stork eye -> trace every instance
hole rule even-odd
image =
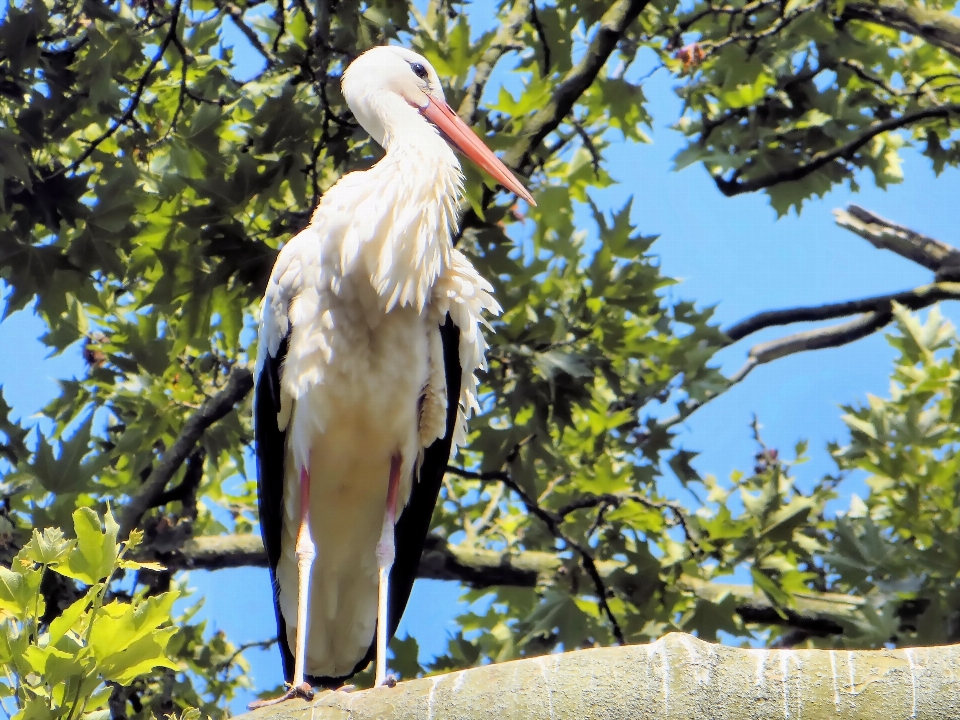
[[[417,76],[422,79],[427,79],[428,75],[428,72],[423,64],[419,63],[411,63],[410,67]]]

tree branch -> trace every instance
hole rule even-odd
[[[833,211],[837,225],[854,233],[871,243],[874,247],[891,251],[923,266],[935,272],[939,272],[947,266],[954,268],[960,267],[960,250],[938,240],[929,237],[886,219],[856,205],[849,205],[846,210],[837,209]]]
[[[140,79],[125,111],[106,131],[92,141],[74,162],[54,173],[54,176],[74,172],[88,159],[103,142],[109,138],[121,127],[131,120],[146,89],[147,84],[153,72],[176,35],[183,0],[176,0],[170,19],[170,28]]]
[[[731,384],[736,384],[745,378],[755,367],[799,352],[837,347],[850,343],[872,334],[892,321],[894,313],[881,311],[868,313],[852,321],[834,326],[797,333],[777,340],[759,344],[750,349],[747,362],[730,378]]]
[[[448,544],[443,538],[431,534],[427,538],[417,578],[458,582],[479,589],[494,587],[536,587],[553,578],[563,565],[563,560],[554,553],[528,550],[513,552]],[[859,597],[834,593],[799,593],[795,595],[796,610],[780,615],[762,593],[755,592],[752,586],[729,583],[718,583],[682,576],[678,585],[684,590],[706,600],[717,602],[730,595],[738,600],[736,611],[744,622],[786,626],[813,632],[833,628],[838,634],[836,617],[852,618],[865,601]],[[186,541],[178,552],[158,557],[169,570],[215,570],[239,567],[266,567],[266,557],[260,536],[253,534],[202,536]],[[599,561],[595,564],[601,577],[608,577],[620,568],[619,562]],[[143,555],[148,560],[155,556]]]
[[[921,38],[927,42],[943,49],[955,56],[960,58],[960,18],[948,12],[925,9],[921,6],[911,5],[903,0],[872,0],[868,2],[849,2],[845,4],[841,15],[841,19],[866,21],[892,28]]]
[[[890,314],[895,302],[912,310],[925,308],[938,301],[960,299],[960,250],[886,219],[855,205],[850,205],[846,210],[836,209],[834,213],[837,225],[853,232],[871,243],[874,247],[891,251],[937,273],[937,282],[910,290],[851,301],[762,312],[736,323],[725,331],[732,343],[765,328],[799,322],[817,321],[867,313]],[[756,346],[751,352],[761,363],[760,357],[768,355],[768,344]],[[808,343],[813,336],[808,333],[774,342],[781,343],[805,336]],[[842,325],[821,332],[835,332],[838,339],[843,336]],[[857,322],[869,324],[868,320],[861,319]],[[800,349],[816,349],[811,346]]]
[[[715,183],[724,195],[730,197],[763,189],[780,183],[800,180],[836,160],[851,160],[860,149],[878,135],[905,127],[914,123],[933,118],[947,118],[955,114],[960,114],[960,104],[952,104],[928,108],[872,124],[859,135],[845,144],[828,151],[816,152],[809,160],[791,168],[773,172],[748,180],[740,180],[736,174],[727,179],[719,175],[713,176]]]
[[[121,521],[120,537],[124,538],[137,526],[145,512],[155,506],[169,482],[190,454],[206,429],[229,413],[253,388],[253,374],[245,368],[235,366],[222,390],[205,401],[201,406],[186,422],[180,434],[170,449],[164,453],[162,460],[155,466],[144,483],[125,506]]]
[[[726,335],[734,342],[768,327],[784,325],[799,322],[819,321],[865,313],[888,313],[892,311],[893,303],[898,303],[912,310],[922,309],[942,300],[960,300],[960,282],[941,282],[922,286],[911,290],[857,300],[822,305],[761,312],[737,323],[726,330]]]
[[[476,65],[474,77],[458,110],[458,114],[470,125],[475,124],[478,118],[479,101],[487,82],[497,63],[508,52],[516,48],[515,39],[530,12],[530,0],[516,0],[512,8],[491,43]]]
[[[530,514],[536,516],[542,521],[553,536],[564,543],[579,554],[584,569],[593,582],[596,592],[598,605],[610,623],[612,634],[619,644],[623,645],[626,641],[618,621],[607,601],[608,591],[593,556],[583,545],[568,537],[559,526],[563,519],[543,508],[520,487],[507,472],[501,471],[478,473],[453,466],[447,466],[447,471],[464,478],[485,481],[497,481],[503,483],[518,496]]]
[[[566,75],[558,85],[549,102],[532,116],[524,126],[522,138],[504,155],[504,163],[516,169],[526,165],[533,150],[552,132],[558,127],[582,95],[593,83],[626,31],[646,6],[650,0],[617,0],[602,17],[595,36],[584,56]]]

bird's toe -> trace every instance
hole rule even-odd
[[[313,699],[314,695],[312,686],[309,683],[305,682],[297,686],[292,686],[282,695],[278,697],[258,700],[248,704],[248,710],[253,710],[278,704],[293,699],[303,699],[308,701]]]

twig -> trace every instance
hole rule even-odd
[[[122,515],[120,537],[125,538],[137,525],[144,514],[151,508],[179,468],[191,453],[206,429],[228,414],[253,388],[253,377],[250,371],[242,367],[235,367],[231,372],[226,384],[219,392],[205,401],[198,411],[188,419],[176,440],[127,504]]]
[[[531,0],[516,0],[512,8],[491,43],[476,65],[473,80],[467,89],[466,94],[458,109],[458,114],[469,124],[474,125],[478,118],[479,102],[485,87],[497,63],[507,52],[516,48],[516,37],[529,15]]]
[[[881,134],[902,128],[920,121],[935,118],[947,118],[955,114],[960,114],[960,104],[951,104],[931,108],[927,108],[872,124],[861,134],[844,144],[831,150],[817,152],[807,161],[788,169],[776,171],[748,180],[740,180],[737,171],[729,179],[718,175],[713,176],[715,183],[724,195],[730,197],[763,189],[779,183],[800,180],[832,162],[839,160],[850,160],[859,149]]]
[[[596,590],[598,605],[610,623],[612,632],[618,644],[624,645],[626,641],[619,623],[607,601],[608,591],[590,552],[580,544],[568,537],[560,527],[561,518],[543,508],[522,489],[506,471],[493,471],[480,473],[453,466],[447,466],[447,471],[464,478],[485,481],[497,481],[503,483],[519,497],[529,513],[537,517],[545,524],[552,535],[577,552],[585,570],[592,580]]]
[[[881,217],[870,211],[855,205],[849,205],[846,210],[837,209],[833,211],[837,225],[854,233],[871,243],[874,247],[891,251],[936,272],[940,271],[945,265],[960,266],[960,250],[952,246]]]
[[[556,516],[561,519],[573,512],[580,509],[609,506],[616,507],[626,501],[636,502],[652,509],[668,510],[674,515],[677,524],[681,527],[688,542],[700,550],[700,546],[696,534],[692,531],[684,510],[680,504],[669,501],[655,501],[635,493],[615,493],[598,495],[587,493],[568,503],[555,512]]]
[[[545,30],[539,18],[535,0],[531,0],[531,23],[536,31],[541,45],[543,60],[542,64],[541,77],[547,77],[552,66],[550,46],[546,34]]]
[[[75,172],[93,153],[102,143],[108,139],[121,127],[131,120],[139,104],[151,75],[176,35],[183,0],[176,0],[170,19],[170,29],[160,44],[155,55],[140,78],[126,110],[108,129],[90,143],[87,147],[73,163],[53,173],[53,177],[63,174]]]
[[[271,639],[259,641],[254,641],[242,644],[228,658],[213,669],[214,672],[218,672],[228,670],[240,655],[250,649],[258,648],[262,650],[268,650],[279,641],[277,637]]]
[[[547,136],[557,128],[569,114],[581,96],[593,83],[629,27],[651,0],[618,0],[604,14],[590,46],[578,63],[568,72],[557,86],[550,100],[524,126],[522,139],[504,155],[504,163],[516,169],[520,169],[528,164],[531,154]]]
[[[589,135],[578,120],[572,118],[570,122],[572,124],[588,152],[590,153],[594,174],[598,176],[600,171],[601,163],[601,156]]]
[[[734,342],[768,327],[784,325],[800,322],[818,321],[832,319],[865,313],[887,313],[892,310],[893,303],[898,303],[912,310],[925,308],[941,300],[960,299],[960,282],[941,282],[922,286],[911,290],[857,300],[822,305],[761,312],[737,323],[726,330],[725,334]]]
[[[219,9],[226,12],[240,31],[257,51],[263,56],[266,61],[268,69],[273,68],[277,63],[275,56],[262,43],[259,37],[253,29],[248,25],[244,19],[244,10],[232,2],[214,2]]]

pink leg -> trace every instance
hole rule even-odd
[[[306,645],[309,617],[308,610],[311,573],[316,551],[309,525],[309,474],[306,468],[301,468],[300,477],[300,522],[295,550],[298,562],[298,599],[294,681],[285,694],[277,698],[252,702],[248,706],[250,710],[280,703],[293,698],[313,699],[312,687],[305,680],[305,665]]]
[[[396,510],[396,503],[399,485],[402,459],[398,452],[391,459],[386,506],[381,536],[377,546],[377,556],[379,576],[376,670],[375,687],[386,684],[386,658],[388,626],[389,575],[394,562],[395,554],[394,533]]]
[[[312,566],[316,555],[316,551],[309,525],[309,512],[310,478],[306,468],[301,468],[300,477],[300,526],[298,532],[296,547],[296,554],[298,562],[298,599],[295,668],[293,687],[299,688],[305,685],[305,662],[309,617],[309,595]]]

